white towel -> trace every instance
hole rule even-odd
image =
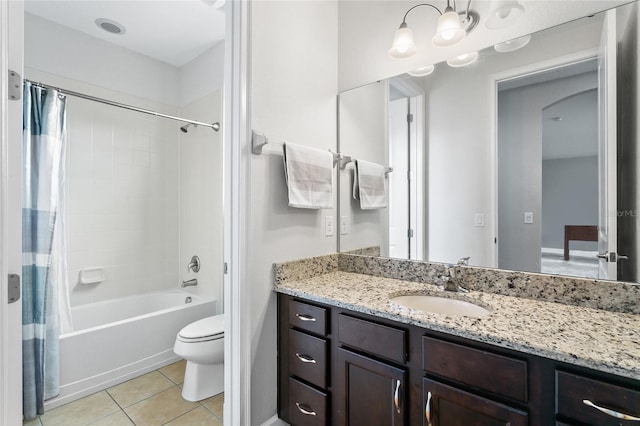
[[[355,166],[353,192],[353,198],[360,201],[360,206],[362,210],[367,210],[378,209],[387,207],[387,192],[385,174],[386,168],[381,165],[361,160],[355,160]]]
[[[324,208],[333,208],[333,154],[329,152],[292,144],[285,144],[283,148],[284,152],[283,156],[285,169],[285,174],[288,190],[289,206],[299,208],[319,209]]]

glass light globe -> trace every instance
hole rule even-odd
[[[454,45],[464,39],[466,32],[462,29],[459,16],[455,11],[449,10],[440,16],[437,23],[436,33],[432,40],[433,45],[437,47],[446,47]]]
[[[396,58],[404,58],[412,56],[417,50],[414,42],[412,30],[407,27],[404,22],[400,27],[395,33],[393,43],[391,47],[388,52],[389,56]]]

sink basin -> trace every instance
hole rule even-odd
[[[464,301],[450,298],[421,295],[406,295],[390,298],[392,302],[411,309],[422,311],[428,313],[434,313],[452,316],[483,317],[490,314],[490,311],[478,305]]]

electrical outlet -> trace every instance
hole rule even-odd
[[[333,236],[334,234],[334,220],[333,216],[326,216],[325,219],[325,236]]]
[[[479,227],[484,227],[485,225],[485,218],[484,214],[479,213],[474,215],[474,226]]]
[[[349,233],[348,220],[348,216],[341,216],[340,221],[340,234],[342,235],[346,235]]]
[[[534,223],[533,212],[524,212],[524,223],[527,224],[532,224]]]

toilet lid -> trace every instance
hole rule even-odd
[[[178,335],[184,339],[201,339],[207,337],[212,337],[218,335],[222,335],[224,332],[224,315],[216,315],[196,321],[188,325],[181,330]]]

